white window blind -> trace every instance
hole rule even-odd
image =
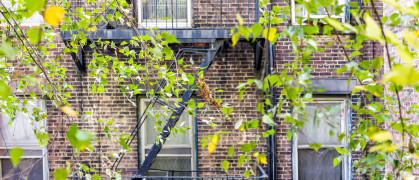
[[[138,10],[139,22],[140,26],[147,27],[172,28],[182,28],[191,26],[191,0],[139,0],[138,6]]]

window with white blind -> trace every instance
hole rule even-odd
[[[191,27],[192,4],[191,0],[138,0],[137,3],[138,14],[138,18],[139,26],[149,28],[153,27],[164,28],[180,28]]]
[[[294,24],[298,24],[299,17],[300,18],[301,18],[303,23],[307,23],[308,15],[308,13],[306,9],[303,4],[298,3],[298,0],[291,0],[291,5],[292,23]],[[317,13],[311,13],[310,16],[311,19],[319,19],[323,18],[328,17],[327,13],[324,7],[320,7],[317,11]],[[331,11],[331,7],[328,8],[328,12],[330,13],[332,18],[336,18],[341,22],[345,22],[345,6],[343,6],[343,13],[337,14],[333,14]],[[335,0],[337,5],[337,6],[344,5],[345,5],[347,0]],[[303,1],[309,1],[307,0],[300,0]]]
[[[23,26],[39,26],[39,25],[44,23],[44,21],[43,16],[39,13],[41,12],[36,12],[29,18],[23,18],[23,19],[20,25]],[[23,11],[24,9],[24,5],[18,3],[12,4],[13,3],[9,0],[5,0],[1,2],[8,8],[9,12]],[[0,12],[0,19],[5,19],[5,18]],[[6,11],[2,8],[3,13],[7,15],[7,11]],[[1,23],[1,25],[7,25],[7,22],[3,22],[5,23]],[[3,6],[0,6],[1,7]]]
[[[36,101],[29,101],[26,106],[28,113],[16,112],[16,116],[12,122],[9,117],[0,114],[0,179],[21,180],[26,179],[24,178],[41,180],[44,179],[48,179],[47,152],[45,147],[40,147],[34,131],[34,127],[42,131],[46,131],[46,122],[41,120],[37,122],[30,119],[28,115],[32,115],[34,106],[44,112],[46,112],[45,101],[41,99]],[[23,149],[24,153],[20,162],[15,169],[14,168],[9,156],[10,150],[15,147],[19,147]],[[9,124],[11,121],[11,127]],[[24,107],[22,106],[18,108]]]
[[[193,129],[188,129],[185,134],[180,132],[174,133],[172,132],[155,159],[148,172],[147,176],[165,176],[167,171],[160,171],[162,170],[175,170],[173,176],[192,176],[191,172],[194,168],[194,148]],[[163,128],[173,111],[168,110],[168,107],[164,107],[156,102],[154,107],[148,109],[148,116],[141,128],[141,146],[140,150],[142,161],[146,157],[150,149],[159,139],[156,129],[160,127]],[[180,128],[193,127],[193,117],[185,110],[178,121],[176,126]],[[145,98],[140,98],[140,113],[144,112],[145,109],[150,100]],[[175,99],[168,99],[169,105],[174,107]],[[162,123],[160,126],[156,118],[157,116]],[[156,115],[154,118],[152,114]]]
[[[336,150],[335,147],[342,148],[347,148],[347,143],[344,138],[340,141],[336,135],[348,132],[347,117],[347,101],[343,99],[326,98],[328,99],[315,99],[314,102],[309,102],[305,103],[307,116],[301,116],[297,118],[300,120],[305,120],[304,127],[298,129],[298,133],[294,134],[293,143],[293,173],[294,179],[302,180],[317,179],[324,179],[345,180],[349,179],[349,175],[350,167],[348,163],[348,157],[345,157],[340,164],[333,168],[333,160],[340,155]],[[323,144],[322,146],[317,152],[308,146],[315,143]]]

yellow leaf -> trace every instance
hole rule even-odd
[[[407,65],[411,66],[414,59],[414,58],[411,54],[409,49],[406,46],[402,45],[403,46],[399,46],[398,50],[397,48],[397,53],[401,59],[405,61]]]
[[[216,134],[212,136],[212,143],[216,144],[219,140],[220,138],[219,134]]]
[[[267,164],[267,158],[265,157],[260,157],[259,156],[258,161],[263,164]]]
[[[215,143],[210,143],[208,146],[209,155],[211,156],[214,151],[216,146]]]
[[[380,145],[376,145],[370,148],[369,151],[370,152],[393,152],[397,149],[398,145],[384,144],[378,144]]]
[[[59,6],[50,6],[44,11],[43,16],[46,22],[52,26],[53,27],[57,27],[61,22],[64,17],[64,14],[65,12],[63,8]]]
[[[258,154],[257,152],[253,154],[254,157],[258,157],[259,156],[259,152]]]
[[[419,37],[419,30],[417,30],[412,33],[417,37]]]
[[[417,83],[419,80],[419,72],[416,68],[409,66],[405,66],[399,65],[394,67],[393,68],[389,73],[388,73],[384,75],[384,77],[383,81],[386,83],[391,82],[398,85],[411,85]]]
[[[240,14],[236,14],[236,16],[240,26],[243,26],[243,19]]]
[[[269,41],[272,42],[274,40],[276,33],[277,29],[275,27],[271,27],[271,28],[264,29],[263,32],[263,37]]]
[[[62,106],[60,107],[61,111],[62,111],[69,116],[74,117],[78,116],[77,115],[76,111],[74,111],[71,107],[64,105],[66,106]]]
[[[385,131],[379,131],[379,132],[372,134],[370,137],[371,140],[377,142],[384,142],[388,140],[392,139],[393,136],[391,136],[393,135]]]
[[[377,40],[378,41],[382,44],[384,44],[384,40],[381,34],[381,29],[380,27],[374,19],[367,13],[365,13],[364,18],[366,25],[366,33],[365,35],[369,37],[373,40]]]
[[[404,30],[403,32],[403,36],[406,41],[407,41],[410,46],[414,48],[419,49],[419,40],[417,35],[415,35],[416,31],[413,33],[407,30]]]
[[[415,153],[411,155],[414,156],[412,157],[418,160],[419,160],[419,153]]]
[[[96,31],[97,30],[96,26],[92,26],[94,27],[91,27],[91,31]]]

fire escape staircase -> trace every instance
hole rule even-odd
[[[160,95],[158,94],[148,103],[146,107],[147,107],[139,118],[135,127],[130,134],[132,138],[127,140],[126,143],[129,147],[133,141],[138,133],[143,123],[143,120],[147,120],[147,114],[146,114],[148,107],[153,106],[157,103],[161,104],[162,106],[166,106],[173,111],[171,115],[167,121],[165,127],[160,135],[161,139],[157,143],[153,145],[148,154],[139,166],[138,170],[132,178],[141,178],[145,176],[157,155],[160,151],[171,133],[171,130],[176,124],[187,105],[187,103],[195,92],[196,90],[196,82],[195,80],[194,84],[189,86],[183,93],[182,97],[182,101],[177,104],[180,105],[176,107],[169,105],[160,99]],[[207,49],[189,48],[184,48],[180,49],[176,56],[174,60],[169,67],[169,70],[173,70],[175,62],[178,59],[185,53],[193,53],[204,54],[207,56],[203,59],[199,69],[204,75],[210,66],[213,60],[217,53],[222,47],[224,43],[224,39],[221,40],[217,40],[213,43],[211,48]],[[113,164],[111,169],[116,170],[121,161],[126,153],[123,150]],[[158,87],[154,90],[157,92],[166,85],[166,80],[161,80]],[[194,76],[197,80],[198,75],[196,74]]]

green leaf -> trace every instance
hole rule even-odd
[[[10,88],[4,81],[0,81],[0,96],[2,100],[6,100],[11,93],[11,89]]]
[[[313,149],[317,152],[320,147],[321,149],[322,145],[318,143],[312,143],[314,144],[310,144],[309,147]]]
[[[67,134],[67,138],[70,142],[72,146],[78,150],[79,150],[83,151],[84,149],[89,148],[91,141],[91,135],[88,131],[82,130],[78,130],[77,125],[78,124],[73,124],[69,129]]]
[[[180,43],[175,36],[171,34],[172,35],[170,35],[166,37],[166,41],[170,44],[171,43],[179,43],[180,45]]]
[[[229,161],[225,160],[222,161],[222,166],[224,170],[226,173],[227,174],[228,174],[229,166],[230,165]]]
[[[253,40],[254,42],[256,38],[259,37],[263,30],[262,25],[260,23],[256,23],[252,25]]]
[[[243,163],[245,159],[245,156],[244,155],[240,155],[239,159],[238,160],[238,167],[242,167],[241,166]]]
[[[195,101],[191,100],[189,100],[188,103],[188,107],[193,109],[196,108],[196,104]]]
[[[234,152],[235,151],[234,146],[231,146],[228,150],[228,156],[232,156]]]
[[[63,168],[58,168],[60,169],[56,169],[53,173],[53,177],[57,180],[66,180],[69,174],[68,174],[67,170]]]
[[[377,40],[378,41],[382,44],[384,43],[384,40],[381,34],[381,29],[380,27],[372,17],[367,13],[365,13],[364,18],[366,25],[366,30],[365,35],[369,37],[373,40]]]
[[[251,145],[249,144],[242,144],[241,147],[241,151],[244,152],[250,153],[251,151]]]
[[[26,17],[28,18],[32,16],[33,14],[34,13],[38,11],[39,13],[44,8],[46,4],[46,0],[25,0],[25,6],[27,9],[29,13]]]
[[[326,17],[326,18],[323,19],[326,21],[326,22],[337,30],[340,31],[344,31],[345,29],[340,22],[335,19]]]
[[[223,113],[228,115],[232,113],[234,109],[231,107],[223,107],[221,110]]]
[[[245,177],[248,178],[250,177],[250,171],[248,170],[246,170],[244,174]]]
[[[207,103],[199,103],[197,107],[200,108],[201,108]]]
[[[269,125],[270,126],[276,126],[277,124],[273,121],[271,116],[267,114],[266,114],[264,115],[263,115],[262,119],[264,123]]]
[[[29,39],[32,44],[37,44],[42,41],[42,40],[44,36],[44,31],[40,28],[32,28],[28,30],[27,34]]]
[[[335,167],[340,164],[341,160],[342,160],[341,156],[334,158],[333,162],[333,166]]]
[[[93,180],[101,180],[101,176],[100,176],[96,174],[93,175]]]
[[[16,147],[10,150],[10,152],[11,160],[14,167],[16,168],[21,159],[22,155],[24,154],[24,150],[18,147]]]
[[[14,48],[13,48],[11,43],[9,42],[3,41],[2,46],[1,44],[0,50],[4,53],[7,58],[13,60],[15,57],[16,52]],[[2,37],[5,38],[5,36]]]
[[[374,70],[378,71],[382,67],[384,59],[383,57],[377,57],[379,58],[374,58],[372,61],[371,66]]]

